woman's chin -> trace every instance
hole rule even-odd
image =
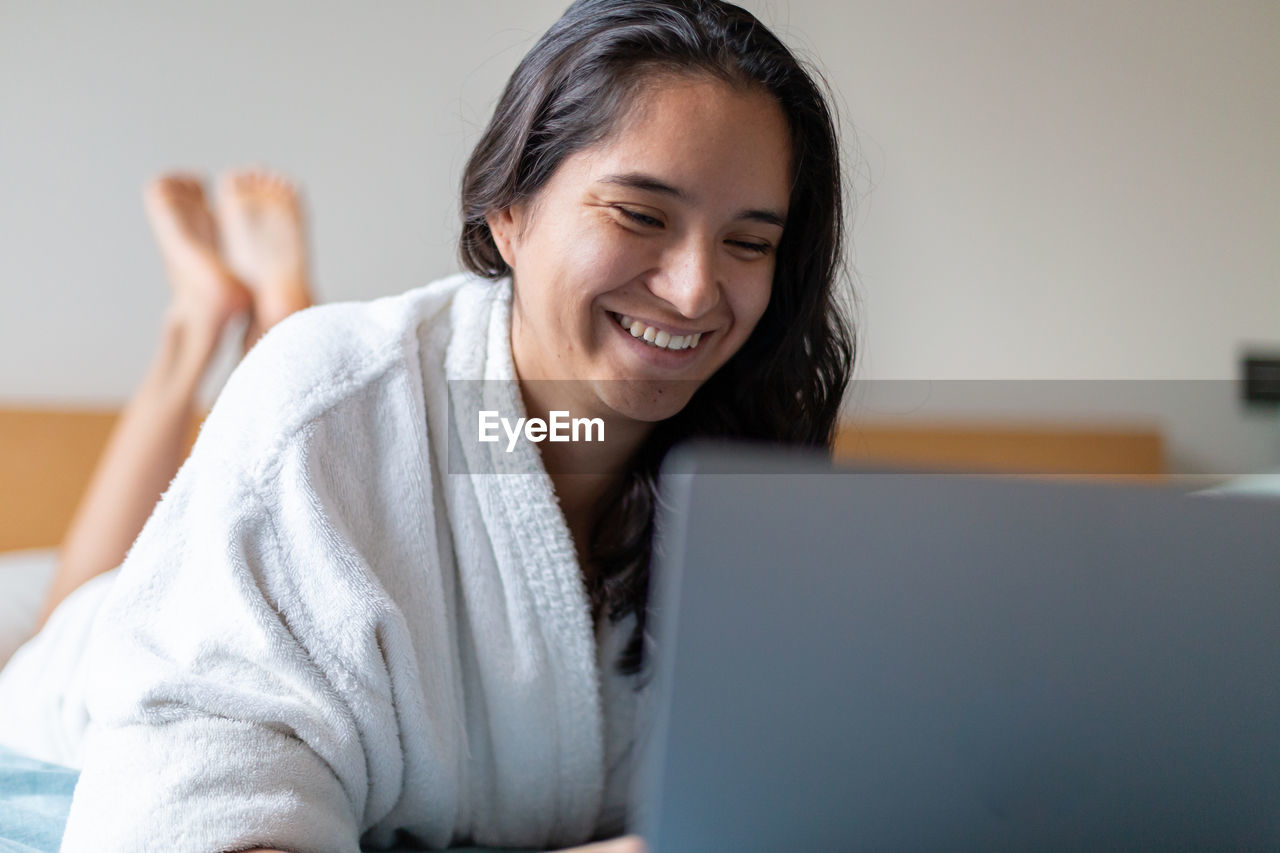
[[[665,420],[679,413],[688,403],[700,383],[690,380],[619,380],[604,380],[597,385],[597,395],[606,408],[619,417],[638,422],[655,423]]]

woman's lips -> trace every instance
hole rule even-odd
[[[614,312],[608,312],[618,326],[633,337],[659,349],[678,351],[697,348],[704,333],[700,331],[688,330],[652,323],[646,320]]]
[[[666,368],[681,368],[693,362],[707,345],[707,339],[713,332],[694,333],[685,337],[697,339],[697,343],[691,346],[687,342],[683,348],[673,349],[669,348],[670,338],[667,342],[668,346],[658,346],[656,332],[653,343],[635,335],[621,325],[623,318],[630,319],[627,315],[618,315],[612,312],[606,312],[609,325],[615,330],[625,346],[650,365]]]

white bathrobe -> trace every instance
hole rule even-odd
[[[509,346],[511,285],[463,275],[379,302],[313,308],[287,320],[262,340],[228,382],[203,429],[194,452],[164,496],[104,598],[83,661],[89,725],[76,749],[83,765],[62,848],[67,853],[236,850],[255,845],[316,853],[404,843],[534,847],[571,845],[620,830],[633,743],[634,679],[618,676],[613,665],[633,622],[594,627],[568,527],[535,447],[460,443],[447,421],[475,411],[477,393],[492,397],[506,411],[522,411]]]

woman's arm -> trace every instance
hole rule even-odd
[[[309,431],[293,425],[316,420],[277,379],[299,337],[282,327],[252,352],[219,397],[194,451],[137,539],[99,614],[86,658],[88,707],[94,720],[84,738],[84,762],[62,844],[67,853],[124,853],[154,847],[151,830],[162,824],[173,837],[166,849],[199,853],[272,843],[285,850],[355,849],[367,809],[392,798],[398,749],[381,746],[367,755],[367,731],[395,731],[393,702],[378,701],[389,692],[390,676],[378,645],[385,608],[374,584],[364,584],[359,554],[337,553],[325,502],[316,497]]]
[[[145,849],[148,828],[163,824],[174,833],[173,851],[226,850],[264,839],[263,827],[275,828],[270,839],[298,849],[356,849],[368,775],[360,718],[308,646],[299,601],[310,602],[285,585],[291,578],[277,563],[297,543],[276,541],[275,531],[290,529],[237,484],[180,475],[134,547],[104,606],[88,657],[96,671],[87,693],[95,722],[84,738],[85,762],[68,818],[62,849],[70,853],[113,853]],[[348,620],[353,644],[365,635],[359,620],[335,605],[338,617]],[[318,559],[308,566],[312,580],[329,581]],[[375,666],[364,666],[370,680],[379,678]]]

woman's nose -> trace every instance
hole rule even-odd
[[[655,279],[650,288],[654,294],[665,301],[687,318],[694,319],[703,316],[713,309],[719,302],[721,285],[719,274],[716,249],[698,240],[689,240],[677,249],[673,249],[668,255],[663,273]]]

